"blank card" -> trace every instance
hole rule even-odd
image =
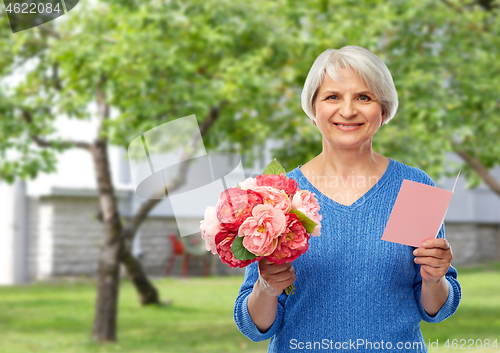
[[[404,179],[394,205],[383,235],[381,239],[392,242],[415,247],[421,247],[423,241],[436,238],[438,234],[442,224],[456,185],[460,173],[459,171],[452,191],[449,191],[428,185]]]

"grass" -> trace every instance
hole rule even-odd
[[[475,349],[475,343],[469,347],[474,347],[474,352],[500,352],[500,263],[492,263],[477,267],[458,269],[458,276],[462,289],[462,299],[459,307],[453,316],[439,324],[431,324],[422,322],[421,327],[426,343],[430,340],[432,342],[438,341],[441,352],[463,352],[473,341],[488,339],[492,341],[497,340],[498,348],[482,349]],[[453,339],[457,340],[458,347],[463,349],[444,349],[444,343],[449,339],[450,347]]]
[[[232,309],[242,278],[238,276],[218,278],[191,278],[186,281],[175,279],[163,279],[154,282],[163,297],[173,299],[173,305],[161,307],[140,307],[133,286],[127,281],[123,281],[120,291],[118,322],[118,344],[96,344],[90,338],[93,319],[93,310],[95,299],[95,281],[80,282],[38,283],[26,286],[0,287],[0,353],[25,353],[29,352],[58,353],[109,352],[132,353],[235,352],[264,352],[267,346],[265,342],[254,344],[240,333],[233,322]]]
[[[171,298],[174,304],[163,307],[140,307],[133,286],[127,281],[123,281],[120,290],[118,325],[118,344],[99,344],[91,341],[91,332],[95,294],[95,282],[91,280],[65,281],[52,283],[38,283],[22,286],[0,287],[0,353],[79,353],[100,352],[139,353],[228,352],[267,352],[267,342],[253,343],[241,334],[235,326],[232,316],[233,306],[242,278],[242,276],[214,278],[191,278],[186,281],[175,279],[163,279],[154,281],[163,298]],[[445,341],[455,339],[460,346],[460,339],[500,339],[500,262],[480,267],[459,270],[459,279],[462,286],[462,302],[456,313],[450,318],[439,324],[422,323],[421,328],[426,341],[439,342],[440,352],[464,351],[443,348]],[[495,350],[476,350],[476,352],[494,352]]]

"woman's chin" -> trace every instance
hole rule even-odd
[[[359,149],[367,145],[371,146],[371,139],[365,139],[355,138],[354,136],[350,137],[345,136],[343,137],[336,137],[334,138],[324,138],[324,141],[329,145],[336,148],[347,149]]]

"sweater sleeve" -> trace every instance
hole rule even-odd
[[[414,292],[416,301],[423,320],[430,323],[435,323],[443,321],[452,315],[457,309],[461,299],[461,287],[457,279],[457,272],[455,268],[450,265],[445,276],[448,285],[449,291],[448,297],[446,301],[437,313],[433,316],[428,315],[422,305],[421,300],[422,279],[420,271],[420,264],[415,264],[415,268],[416,274],[414,282]],[[437,186],[430,176],[427,173],[423,172],[423,183],[433,186]],[[443,222],[436,238],[445,238],[445,227]]]
[[[448,285],[449,291],[448,297],[446,301],[437,313],[433,316],[428,315],[422,305],[421,299],[422,279],[420,271],[420,264],[415,264],[415,268],[416,274],[414,282],[414,292],[416,301],[423,320],[430,323],[435,323],[443,321],[449,317],[457,310],[461,297],[461,287],[457,279],[457,272],[455,268],[450,265],[445,276]],[[443,223],[439,232],[437,238],[444,238],[445,229]]]
[[[243,283],[240,288],[239,293],[236,299],[234,309],[234,320],[240,332],[254,342],[267,340],[276,334],[280,329],[282,325],[284,314],[284,304],[286,300],[286,294],[283,292],[278,298],[277,314],[275,320],[270,328],[265,332],[261,332],[254,323],[248,311],[247,302],[248,304],[248,299],[258,278],[258,266],[257,262],[255,262],[246,267],[245,278]]]

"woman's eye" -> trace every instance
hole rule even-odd
[[[332,95],[326,98],[329,99],[335,99],[333,100],[337,99],[337,96],[336,95]]]
[[[370,101],[371,99],[370,97],[365,95],[362,95],[359,97],[361,101]]]

